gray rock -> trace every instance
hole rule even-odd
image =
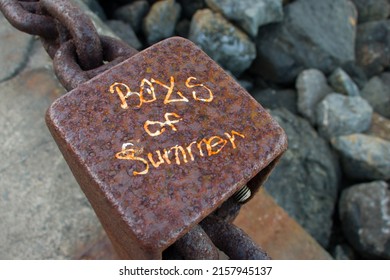
[[[388,141],[390,141],[390,119],[385,118],[378,114],[374,112],[372,118],[370,129],[366,132],[370,135],[378,137]]]
[[[131,25],[125,23],[125,22],[118,20],[108,20],[110,21],[106,21],[106,23],[121,39],[134,48],[138,50],[142,49],[142,45],[131,26]]]
[[[363,257],[370,258],[379,258],[390,259],[390,189],[388,184],[383,181],[376,181],[374,182],[361,184],[352,186],[342,192],[340,200],[339,215],[346,238],[356,251],[360,253]]]
[[[390,179],[390,142],[377,137],[361,134],[351,134],[353,135],[341,136],[330,139],[333,146],[338,152],[341,157],[344,172],[350,179],[363,180],[386,180]]]
[[[221,14],[215,13],[208,9],[206,9],[197,11],[193,17],[191,22],[189,39],[198,45],[211,57],[224,68],[230,71],[235,75],[238,75],[248,68],[256,56],[256,50],[254,44],[245,33],[238,29],[224,18]]]
[[[296,81],[296,88],[298,93],[297,104],[298,111],[305,117],[314,125],[316,121],[315,109],[318,103],[327,95],[333,91],[329,86],[326,79],[325,75],[320,71],[316,69],[309,69],[301,72],[298,77]]]
[[[333,256],[335,260],[352,260],[356,259],[355,253],[351,247],[347,244],[339,244],[335,246],[332,252],[332,256]]]
[[[360,92],[358,87],[354,81],[351,78],[343,69],[339,68],[338,68],[330,75],[329,80],[329,82],[332,87],[337,93],[341,93],[345,94],[349,96],[360,96]]]
[[[317,106],[317,123],[320,134],[328,139],[335,136],[346,135],[356,133],[363,132],[369,129],[371,122],[373,110],[367,101],[358,96],[354,97],[346,96],[336,93],[332,93],[325,97]]]
[[[252,96],[265,108],[270,109],[284,108],[288,109],[291,113],[296,114],[298,113],[297,108],[297,95],[296,91],[292,90],[277,90],[269,88],[267,89],[260,89],[262,90],[256,89],[251,92]]]
[[[113,37],[119,39],[119,37],[103,22],[101,18],[86,5],[83,0],[69,0],[75,3],[83,12],[87,14],[92,21],[97,31],[100,35],[103,35]]]
[[[184,19],[180,21],[179,21],[176,26],[175,31],[176,35],[180,36],[181,37],[187,38],[189,34],[190,26],[190,21],[188,19]]]
[[[142,25],[142,21],[145,16],[148,12],[150,8],[148,1],[144,0],[140,0],[120,7],[116,10],[115,9],[114,16],[115,18],[121,20],[130,24],[135,32],[139,32],[141,29]]]
[[[207,5],[213,10],[221,13],[228,19],[234,22],[250,35],[254,37],[257,35],[259,27],[273,22],[278,22],[282,21],[283,17],[282,0],[243,0],[239,1],[233,0],[206,0]]]
[[[367,100],[374,109],[377,112],[385,117],[390,118],[390,73],[384,73],[378,77],[374,77],[370,79],[361,92],[361,96]]]
[[[175,26],[180,16],[181,10],[181,6],[173,0],[165,0],[154,3],[149,12],[146,16],[143,21],[143,30],[147,40],[149,44],[152,44],[169,37],[173,35],[175,30]]]
[[[390,44],[390,20],[385,20],[383,21],[379,21],[369,22],[358,25],[356,39],[356,62],[364,71],[367,77],[369,78],[382,72],[387,67],[390,65],[390,48],[388,47]]]
[[[2,13],[0,13],[0,42],[6,42],[0,45],[0,61],[1,65],[0,70],[0,82],[8,79],[12,77],[20,71],[25,65],[28,59],[29,52],[30,52],[33,41],[33,37],[15,29],[16,28],[12,27],[4,17]]]
[[[390,15],[390,3],[386,0],[352,0],[354,3],[358,11],[358,19],[359,23],[371,21],[373,21],[385,19]]]
[[[257,47],[258,56],[255,64],[253,70],[269,80],[281,83],[292,83],[302,70],[309,68],[315,68],[321,70],[327,75],[336,68],[347,62],[355,60],[355,38],[356,28],[355,24],[357,15],[354,5],[349,0],[324,0],[320,1],[304,0],[297,0],[284,7],[284,19],[282,23],[274,24],[260,28],[256,43]]]
[[[80,0],[83,2],[88,6],[90,10],[96,14],[101,20],[107,20],[107,19],[106,15],[103,9],[97,0]]]
[[[331,149],[325,140],[321,138],[311,126],[308,121],[292,114],[287,109],[278,109],[271,112],[276,121],[283,127],[287,134],[289,142],[289,146],[278,165],[269,178],[265,185],[267,190],[281,206],[307,230],[322,246],[327,247],[333,222],[332,216],[337,198],[338,185],[339,179],[339,170],[338,163],[333,157]]]
[[[206,8],[206,5],[204,0],[190,0],[192,1],[184,0],[178,0],[182,7],[184,16],[188,19],[191,19],[192,17],[196,12],[198,10]]]

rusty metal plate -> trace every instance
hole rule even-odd
[[[284,132],[270,116],[240,85],[194,44],[182,38],[170,38],[143,51],[75,89],[56,101],[49,109],[47,115],[47,124],[77,180],[87,196],[121,257],[126,258],[161,258],[161,252],[224,202],[254,176],[266,167],[286,149],[286,137]]]

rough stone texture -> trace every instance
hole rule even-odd
[[[299,112],[311,122],[311,124],[315,124],[316,120],[316,116],[315,111],[317,104],[327,95],[333,91],[329,86],[326,79],[325,75],[320,71],[316,69],[309,69],[301,72],[298,77],[296,81],[296,87],[298,95],[297,102],[297,107]]]
[[[206,0],[207,5],[214,11],[222,13],[226,18],[234,22],[250,35],[254,37],[257,35],[259,27],[273,22],[281,22],[283,18],[282,0],[243,0],[239,1],[233,0]]]
[[[0,60],[1,64],[0,71],[0,82],[10,78],[16,74],[24,67],[28,57],[32,45],[33,37],[19,31],[12,27],[4,17],[2,13],[0,13],[0,42],[7,42],[7,44],[0,44]]]
[[[325,140],[320,137],[310,125],[308,121],[299,117],[295,116],[285,109],[271,111],[272,115],[276,120],[284,129],[287,134],[289,141],[289,145],[288,149],[283,156],[278,166],[274,170],[265,185],[266,189],[274,198],[279,205],[286,210],[288,214],[294,218],[324,247],[328,245],[332,224],[332,217],[337,197],[338,184],[339,178],[339,169],[337,161],[333,158],[331,150]]]
[[[320,70],[327,74],[339,66],[349,61],[353,61],[355,57],[355,46],[356,20],[357,14],[354,5],[349,0],[324,0],[320,1],[304,0],[297,0],[284,7],[284,19],[282,23],[268,26],[260,28],[256,43],[258,55],[254,69],[258,73],[267,79],[277,82],[286,83],[292,83],[302,70],[309,68],[315,68]]]
[[[103,9],[99,3],[98,0],[80,0],[83,2],[88,6],[90,10],[96,14],[99,18],[105,21],[107,18],[105,13]]]
[[[320,134],[328,139],[335,136],[345,135],[367,131],[370,126],[372,117],[373,109],[366,100],[358,96],[354,97],[346,96],[336,93],[332,93],[325,97],[317,106],[317,123]]]
[[[119,20],[108,20],[110,21],[106,21],[106,23],[118,36],[118,37],[134,48],[138,50],[142,49],[142,45],[131,26]]]
[[[345,243],[336,245],[332,251],[332,256],[337,260],[352,260],[356,259],[356,257],[355,253],[351,247],[347,244],[343,244]]]
[[[370,129],[366,132],[370,135],[378,137],[388,141],[390,141],[390,119],[385,118],[378,114],[374,112],[372,118]]]
[[[365,22],[386,19],[390,14],[390,3],[386,0],[352,0],[354,3],[357,9],[358,13],[358,21],[361,22]]]
[[[341,93],[345,94],[349,96],[360,96],[360,92],[358,87],[354,81],[351,78],[343,69],[339,68],[338,68],[330,75],[329,80],[329,82],[332,87],[337,93]]]
[[[176,24],[175,32],[176,34],[177,35],[181,37],[187,38],[189,34],[190,26],[190,21],[188,19],[184,19],[180,21]]]
[[[159,1],[154,4],[153,5],[143,21],[143,30],[147,40],[149,44],[152,44],[169,37],[174,34],[175,26],[180,16],[181,8],[180,4],[176,3],[175,0],[162,0],[164,1]]]
[[[102,20],[99,16],[86,5],[86,1],[80,0],[69,0],[71,1],[78,5],[81,10],[89,16],[89,17],[92,21],[97,31],[100,35],[110,36],[116,38],[120,39],[119,38]]]
[[[270,89],[261,89],[263,90],[256,89],[251,92],[252,96],[265,108],[270,109],[285,108],[289,110],[292,114],[297,114],[297,95],[296,91],[292,90],[277,90],[269,88]]]
[[[201,9],[206,8],[206,5],[204,0],[190,0],[192,1],[184,0],[178,0],[182,7],[184,16],[188,19],[191,19],[194,14],[195,14],[197,10]]]
[[[249,67],[256,56],[256,50],[254,44],[245,33],[238,29],[224,18],[221,14],[215,13],[208,9],[200,10],[193,16],[190,28],[190,32],[189,39],[199,46],[211,57],[224,68],[231,71],[234,75],[238,75]]]
[[[13,79],[0,84],[0,94],[2,98],[0,105],[0,140],[2,144],[0,151],[0,218],[1,223],[0,232],[0,259],[72,259],[78,247],[93,240],[102,233],[102,229],[94,213],[68,168],[63,158],[46,127],[44,119],[44,115],[47,108],[53,101],[63,93],[63,89],[57,82],[53,75],[51,70],[46,69],[49,61],[40,48],[42,52],[30,59],[28,69]],[[0,41],[1,46],[7,41]],[[0,61],[0,68],[4,63]]]
[[[356,62],[364,71],[368,78],[378,74],[390,65],[390,50],[388,46],[390,45],[390,20],[385,20],[383,21],[379,21],[369,22],[358,25],[356,39]]]
[[[130,24],[135,32],[139,32],[141,29],[142,25],[142,21],[144,17],[148,12],[150,8],[148,1],[144,0],[140,0],[120,7],[116,10],[115,9],[114,16],[115,18],[121,20]]]
[[[361,96],[367,100],[376,112],[377,112],[385,117],[390,118],[390,73],[383,73],[378,77],[376,76],[370,79],[361,92]]]
[[[385,181],[376,181],[374,182],[361,184],[352,186],[341,193],[339,214],[345,235],[350,244],[364,257],[371,258],[381,258],[390,259],[390,187]]]
[[[341,136],[332,138],[331,142],[333,146],[340,154],[342,161],[344,173],[351,179],[364,180],[386,180],[390,179],[390,142],[377,137],[360,134],[351,134],[353,135]]]

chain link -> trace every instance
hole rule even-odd
[[[16,28],[26,33],[39,36],[46,51],[53,60],[55,72],[60,81],[67,90],[71,90],[86,81],[101,73],[120,62],[137,53],[138,51],[119,40],[112,38],[103,36],[99,36],[90,18],[84,13],[74,4],[70,1],[66,0],[48,0],[32,1],[0,0],[0,9],[8,21]]]

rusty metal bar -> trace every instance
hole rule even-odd
[[[265,251],[260,248],[245,232],[234,225],[226,222],[218,217],[211,215],[203,220],[201,223],[202,227],[213,242],[217,247],[232,259],[237,260],[269,260],[270,258]]]
[[[185,259],[192,260],[215,260],[219,258],[219,254],[218,250],[214,245],[208,236],[200,226],[198,224],[186,234],[175,242],[173,246],[177,249],[177,250]]]

